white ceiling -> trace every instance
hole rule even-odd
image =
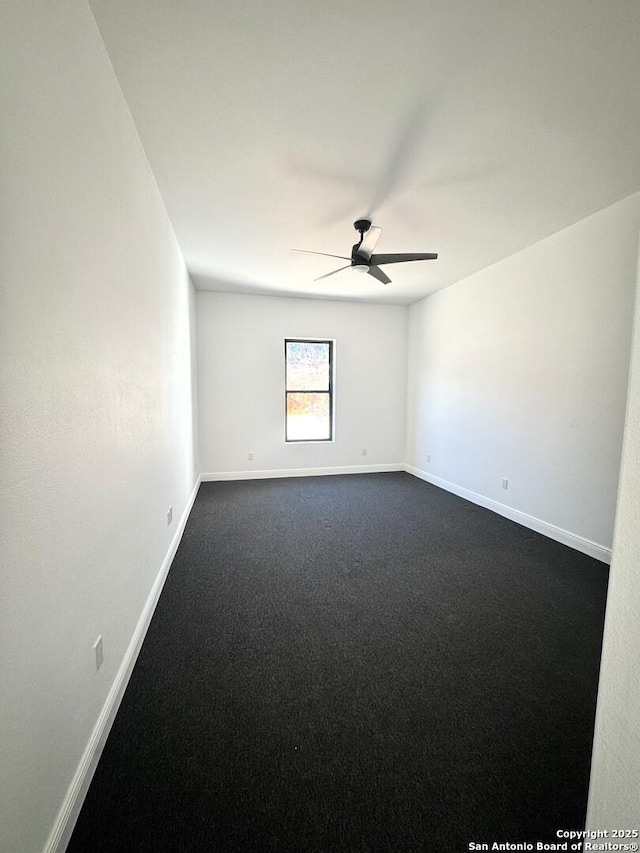
[[[199,289],[351,299],[408,304],[477,271],[640,189],[640,2],[636,0],[413,0],[354,2],[343,0],[91,0],[91,5],[156,178],[194,282]],[[439,260],[384,267],[393,281],[387,286],[348,270],[315,283],[313,279],[343,264],[339,260],[290,253],[296,247],[348,256],[357,237],[352,221],[368,213],[383,229],[378,252],[439,252]]]

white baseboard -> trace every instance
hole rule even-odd
[[[198,476],[173,538],[143,609],[124,657],[80,761],[44,847],[42,853],[63,853],[69,842],[84,800],[133,669],[167,576],[180,542],[201,481]]]
[[[438,477],[430,474],[423,470],[407,464],[403,469],[413,475],[434,485],[490,510],[526,527],[608,564],[611,562],[611,549],[552,524],[520,511]]]
[[[405,471],[405,466],[401,463],[388,464],[360,465],[313,468],[279,469],[202,473],[201,478],[202,482],[215,481],[296,477],[302,477],[347,474],[391,472]]]

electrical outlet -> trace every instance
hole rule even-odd
[[[502,477],[502,488],[506,490],[507,488],[508,490],[508,485],[509,481],[508,478],[504,477],[503,479]]]
[[[167,512],[167,525],[170,525],[172,522],[173,513],[173,509],[171,505]]]
[[[427,454],[427,458],[426,459],[427,463],[430,463],[431,456],[429,455],[431,454]]]
[[[362,456],[366,456],[367,454],[367,450],[366,448],[362,448],[361,453]]]
[[[253,457],[253,452],[248,452],[248,459],[249,461],[253,461],[254,455]]]
[[[103,642],[102,637],[103,636],[99,635],[93,646],[95,657],[95,666],[96,672],[99,670],[103,662]]]

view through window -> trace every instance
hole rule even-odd
[[[333,341],[320,340],[285,339],[285,386],[286,406],[285,435],[286,441],[331,441],[333,437],[333,379],[332,375],[333,355]]]

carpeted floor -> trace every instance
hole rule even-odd
[[[581,829],[584,825],[608,570],[603,564],[404,473],[394,473],[203,484],[68,849],[69,853],[219,853],[237,851],[380,853],[384,851],[467,852],[470,842],[554,840],[557,829]]]

